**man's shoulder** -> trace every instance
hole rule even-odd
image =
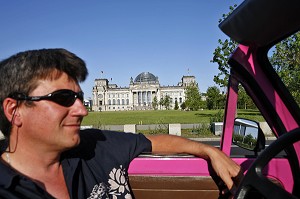
[[[103,148],[107,147],[107,145],[111,146],[113,144],[118,144],[126,142],[130,143],[132,141],[136,139],[138,135],[136,134],[120,132],[107,130],[93,129],[85,129],[80,131],[80,143],[78,147],[76,147],[78,151],[79,150],[85,150],[89,149],[93,150],[97,147]]]
[[[130,139],[133,137],[139,136],[141,135],[130,133],[128,133],[116,131],[107,130],[93,129],[83,129],[85,130],[81,130],[80,133],[81,139],[85,139],[97,141],[105,141],[108,139],[126,139],[126,138]]]
[[[100,148],[104,150],[107,148],[113,148],[111,147],[119,148],[119,149],[123,147],[126,148],[134,146],[133,145],[140,144],[148,142],[148,140],[143,134],[139,134],[123,132],[106,130],[92,129],[83,129],[85,130],[81,130],[80,134],[81,138],[79,149],[83,149],[85,150],[89,148],[90,149]],[[119,145],[122,144],[122,146]]]
[[[104,140],[105,138],[105,134],[107,134],[103,131],[99,129],[83,129],[85,130],[80,130],[80,135],[81,139],[89,139],[97,141],[98,140]]]

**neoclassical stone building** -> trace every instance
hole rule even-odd
[[[175,101],[177,101],[180,108],[180,104],[185,101],[185,88],[192,83],[197,84],[194,76],[183,76],[180,82],[175,86],[160,86],[158,78],[151,73],[147,72],[140,73],[134,80],[131,76],[129,87],[119,87],[115,84],[109,84],[108,79],[95,79],[95,84],[93,88],[92,107],[92,111],[113,111],[136,110],[149,110],[153,109],[152,105],[155,95],[158,102],[162,99],[167,95],[170,97],[171,101],[170,108],[173,109],[175,105]],[[164,109],[164,107],[158,106],[158,109]]]

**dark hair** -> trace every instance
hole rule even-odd
[[[1,104],[0,109],[0,129],[6,137],[10,134],[9,130],[11,126],[10,122],[6,119],[3,109],[3,100],[8,97],[8,95],[14,92],[20,92],[28,94],[38,86],[37,84],[38,80],[45,79],[53,78],[53,72],[57,71],[57,79],[63,71],[70,77],[77,82],[81,82],[85,80],[88,74],[85,62],[74,54],[64,49],[41,49],[39,50],[31,50],[18,53],[0,62],[0,72],[1,76],[0,81],[0,100]]]

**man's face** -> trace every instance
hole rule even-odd
[[[69,107],[65,107],[54,102],[47,100],[35,101],[33,106],[27,106],[23,103],[19,108],[22,120],[22,125],[19,129],[20,142],[26,142],[32,146],[38,147],[42,150],[62,151],[73,147],[79,144],[80,140],[79,133],[81,121],[88,113],[86,109],[80,100],[77,98],[73,105]],[[48,80],[41,80],[38,82],[38,86],[33,92],[29,93],[29,96],[43,96],[58,90],[67,89],[77,92],[81,90],[79,85],[72,79],[68,78],[67,74],[63,73],[58,79]]]

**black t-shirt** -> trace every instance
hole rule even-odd
[[[151,151],[151,143],[146,137],[141,134],[136,134],[108,131],[104,131],[93,129],[81,130],[81,141],[79,146],[62,154],[61,161],[67,186],[71,199],[81,199],[86,198],[90,199],[99,198],[132,198],[130,187],[128,183],[128,174],[127,172],[130,162],[141,153]],[[14,170],[0,160],[0,198],[19,199],[54,198],[29,179]]]

